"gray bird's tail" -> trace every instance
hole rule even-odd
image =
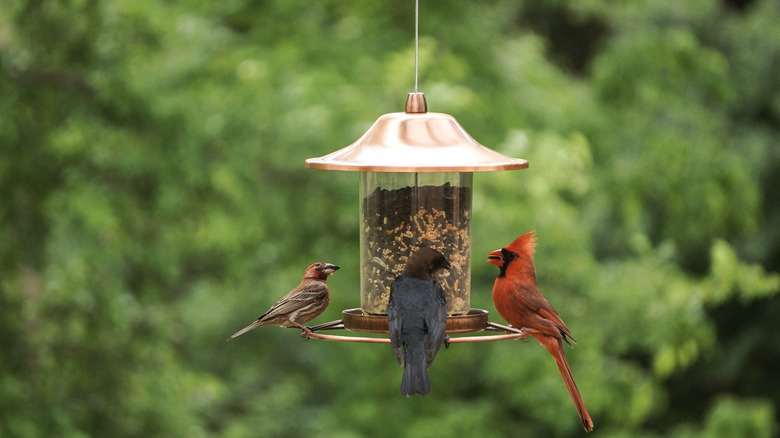
[[[431,385],[428,376],[425,356],[422,345],[417,345],[406,349],[406,354],[403,375],[400,388],[400,393],[406,397],[410,397],[415,394],[426,395],[431,391]]]

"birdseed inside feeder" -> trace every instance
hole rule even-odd
[[[529,167],[526,160],[507,157],[476,142],[450,114],[428,112],[424,93],[409,93],[404,113],[383,114],[356,143],[324,156],[305,160],[308,168],[361,172],[360,193],[361,225],[360,238],[361,308],[343,311],[343,326],[351,330],[373,332],[387,332],[387,307],[391,283],[402,271],[409,255],[421,247],[430,247],[443,253],[453,266],[448,275],[439,279],[447,295],[448,332],[483,330],[487,323],[487,311],[470,307],[470,252],[472,181],[472,172],[523,169]]]

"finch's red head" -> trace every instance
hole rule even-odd
[[[325,281],[328,276],[340,268],[339,266],[333,264],[321,262],[317,262],[309,266],[305,272],[303,279],[306,280],[320,280]]]

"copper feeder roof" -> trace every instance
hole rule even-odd
[[[409,93],[404,113],[391,113],[380,116],[364,135],[351,145],[322,157],[306,159],[305,165],[310,168],[330,170],[388,172],[469,172],[526,169],[529,163],[523,159],[511,158],[484,146],[475,141],[451,115],[427,112],[427,104],[423,93]]]

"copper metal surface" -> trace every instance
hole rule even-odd
[[[527,335],[534,330],[520,329],[502,325],[491,322],[487,322],[487,326],[477,335],[454,337],[448,337],[443,341],[447,347],[449,344],[462,343],[489,342],[503,340],[513,340],[520,339],[525,341]],[[327,335],[318,332],[320,331],[341,330],[346,329],[342,320],[338,320],[305,329],[301,333],[301,337],[306,340],[312,338],[330,341],[366,343],[389,343],[391,342],[388,336],[376,337],[370,337],[347,335]],[[493,332],[503,332],[506,334],[496,335],[486,335],[482,333]]]
[[[424,93],[409,93],[406,101],[405,108],[405,112],[410,114],[419,113],[427,113],[427,102]]]
[[[342,319],[344,328],[353,331],[372,333],[389,333],[388,320],[386,315],[377,315],[367,314],[358,308],[353,309],[347,309],[342,312]],[[446,333],[464,333],[485,330],[488,326],[488,311],[481,309],[477,309],[471,308],[468,314],[464,315],[449,316],[447,319],[446,328]]]
[[[329,170],[387,172],[469,172],[523,169],[529,167],[525,159],[512,158],[488,148],[476,142],[450,114],[425,112],[425,100],[421,93],[410,93],[407,104],[407,112],[383,114],[363,136],[351,145],[322,157],[306,159],[306,167]]]

